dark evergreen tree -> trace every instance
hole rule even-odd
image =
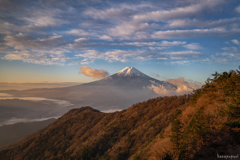
[[[180,148],[181,132],[181,128],[182,128],[180,120],[176,118],[176,119],[173,120],[171,126],[172,124],[171,132],[172,130],[172,134],[170,136],[170,140],[174,143],[175,147],[175,148],[178,152]]]

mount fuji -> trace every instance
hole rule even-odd
[[[101,80],[86,84],[87,85],[97,85],[112,86],[119,87],[125,89],[145,89],[152,85],[153,84],[158,86],[159,85],[163,86],[167,89],[177,89],[177,87],[169,82],[161,81],[158,80],[150,77],[144,74],[135,68],[133,67],[127,67],[122,70],[112,75]]]
[[[92,82],[74,86],[61,88],[41,89],[33,89],[21,91],[4,91],[4,93],[8,93],[15,96],[28,97],[41,97],[55,99],[66,100],[75,105],[71,107],[90,106],[101,111],[112,109],[124,109],[135,103],[159,96],[148,87],[152,85],[158,86],[160,85],[169,90],[174,90],[178,88],[176,86],[168,82],[158,80],[148,76],[133,67],[127,67],[122,70],[108,77]]]

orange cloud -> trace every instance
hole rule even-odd
[[[201,87],[195,83],[190,83],[185,81],[183,77],[180,77],[176,79],[169,79],[165,80],[177,86],[178,87],[176,91],[177,94],[184,94],[192,92],[195,88],[196,89]]]
[[[148,88],[152,90],[157,94],[164,96],[171,95],[175,95],[175,90],[169,89],[171,90],[166,89],[164,86],[160,85],[157,86],[153,84],[152,85],[148,87]]]
[[[102,78],[107,77],[109,74],[107,71],[100,69],[99,70],[90,68],[91,67],[83,66],[78,68],[80,69],[79,75],[80,74],[85,74],[83,75],[99,79]]]

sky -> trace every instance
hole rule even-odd
[[[75,82],[86,83],[115,73],[128,66],[132,66],[144,73],[159,80],[176,79],[183,77],[185,81],[203,83],[216,71],[221,72],[239,68],[240,60],[240,0],[234,0],[160,0],[137,1],[73,0],[0,0],[0,82],[30,83],[45,82]],[[85,74],[87,68],[92,73],[97,73],[98,77],[91,74]]]

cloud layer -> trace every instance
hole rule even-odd
[[[107,71],[100,69],[99,70],[90,68],[91,67],[83,66],[78,68],[80,69],[79,75],[80,74],[84,74],[86,76],[98,79],[100,79],[108,76],[109,74]]]
[[[38,97],[16,97],[6,93],[1,93],[0,96],[0,100],[7,100],[16,99],[30,101],[49,101],[54,103],[62,107],[65,107],[73,105],[70,102],[63,100],[50,99],[46,98]]]
[[[0,41],[0,58],[4,60],[11,61],[19,60],[24,62],[48,65],[58,65],[87,64],[94,63],[96,59],[104,60],[110,63],[114,61],[118,61],[124,63],[129,61],[133,62],[152,61],[159,63],[165,58],[165,63],[174,65],[194,63],[206,63],[205,58],[209,58],[209,62],[214,62],[219,63],[211,56],[220,51],[209,52],[217,47],[213,45],[217,43],[218,49],[235,47],[240,44],[238,39],[240,31],[239,2],[230,2],[226,0],[178,1],[162,1],[157,3],[154,1],[138,1],[126,2],[112,1],[108,3],[104,3],[101,1],[62,1],[57,3],[54,1],[36,1],[31,3],[25,4],[21,1],[14,1],[14,2],[3,0],[0,6],[0,33],[3,38]],[[182,60],[177,60],[172,58],[175,55]],[[223,41],[233,42],[227,45]],[[212,39],[211,43],[208,43],[208,38]],[[240,50],[238,46],[234,51]],[[234,61],[231,58],[226,61]],[[222,42],[219,41],[220,37],[222,38]],[[225,11],[220,13],[219,10]]]
[[[1,122],[0,123],[0,127],[6,125],[10,125],[18,123],[25,123],[34,122],[45,121],[51,119],[56,119],[60,117],[59,115],[58,117],[54,117],[40,118],[35,119],[21,118],[17,118],[13,117],[5,121]]]
[[[173,84],[177,86],[177,89],[175,90],[171,90],[173,89],[169,90],[164,87],[165,86],[159,85],[157,86],[153,84],[151,86],[147,87],[152,90],[157,94],[164,96],[171,95],[179,95],[191,93],[192,91],[198,88],[200,88],[200,87],[199,83],[195,82],[186,82],[183,77],[180,77],[176,79],[166,79],[166,81]]]

